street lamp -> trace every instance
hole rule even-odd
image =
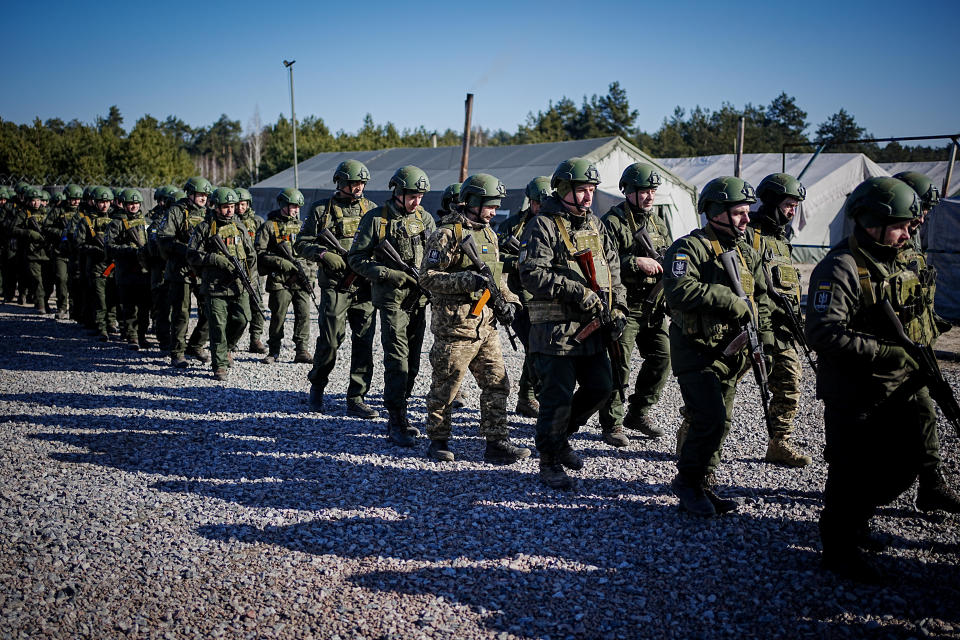
[[[295,188],[299,189],[297,151],[296,128],[297,130],[294,106],[293,70],[293,66],[296,61],[294,60],[289,61],[284,60],[283,64],[289,71],[290,92],[291,100],[291,115],[293,130],[293,158],[295,182]]]

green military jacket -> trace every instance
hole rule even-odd
[[[770,302],[766,292],[760,255],[742,239],[717,234],[709,222],[704,227],[678,239],[668,249],[664,258],[664,294],[670,312],[671,362],[675,374],[712,367],[738,373],[746,366],[748,355],[747,344],[736,353],[724,357],[723,352],[743,330],[733,311],[737,296],[719,258],[722,252],[736,249],[742,287],[751,301],[753,319],[764,347],[770,347],[774,341],[770,321]]]
[[[493,325],[492,300],[488,300],[476,316],[473,312],[487,287],[482,284],[479,270],[462,250],[461,244],[465,236],[472,236],[477,247],[479,257],[490,269],[497,284],[497,288],[508,302],[519,302],[518,298],[507,287],[502,276],[502,264],[499,258],[497,237],[488,224],[469,221],[462,213],[454,212],[443,218],[438,228],[428,239],[423,261],[420,267],[421,285],[431,292],[432,329],[435,334],[464,339],[476,339],[482,326]]]
[[[764,278],[768,281],[768,285],[771,308],[771,324],[773,329],[776,349],[783,350],[796,347],[794,338],[790,330],[785,305],[789,304],[797,320],[801,322],[802,316],[800,307],[801,297],[800,273],[794,265],[791,257],[792,247],[786,233],[787,228],[777,224],[771,217],[759,212],[752,215],[745,237],[746,242],[758,252],[763,262]]]
[[[341,280],[346,273],[334,273],[321,263],[320,256],[327,251],[334,250],[319,236],[322,230],[329,229],[339,242],[343,251],[349,251],[354,243],[362,217],[378,206],[372,201],[363,197],[354,201],[349,201],[336,197],[315,201],[309,208],[297,241],[297,251],[301,256],[318,264],[318,282],[321,288],[334,288]],[[370,285],[362,278],[355,278],[349,291],[358,300],[370,300]]]
[[[147,273],[144,247],[147,242],[147,222],[140,212],[133,214],[123,211],[110,222],[105,231],[104,235],[107,257],[116,263],[117,276],[118,280],[125,280]]]
[[[107,228],[114,218],[119,215],[118,211],[112,208],[105,213],[97,211],[94,215],[83,215],[76,228],[76,239],[78,246],[78,250],[83,257],[85,265],[84,270],[89,277],[113,277],[114,263],[107,258],[106,251],[105,236]]]
[[[48,261],[50,257],[48,250],[49,238],[44,232],[44,228],[48,214],[46,209],[42,208],[36,212],[25,207],[20,209],[13,223],[11,235],[18,240],[17,245],[20,254],[29,261]]]
[[[810,347],[818,353],[817,394],[823,400],[849,403],[853,406],[872,407],[895,390],[909,376],[910,370],[893,368],[876,358],[879,344],[895,344],[895,329],[883,313],[881,303],[888,299],[910,338],[918,341],[933,330],[933,314],[919,278],[901,259],[901,250],[876,243],[862,228],[856,227],[853,234],[833,248],[815,268],[811,277],[807,303],[806,337]]]
[[[525,305],[533,297],[524,290],[520,280],[519,272],[517,265],[518,251],[511,250],[506,244],[510,237],[515,238],[519,243],[530,219],[534,217],[532,209],[528,208],[508,217],[500,223],[497,230],[500,254],[503,262],[503,270],[507,278],[507,285],[520,299]]]
[[[597,275],[597,281],[603,292],[604,303],[610,308],[626,312],[626,294],[620,280],[620,266],[615,243],[598,217],[589,211],[585,216],[572,216],[556,197],[551,196],[543,201],[539,214],[528,221],[521,244],[518,265],[522,286],[533,296],[527,306],[530,316],[529,352],[571,356],[594,355],[605,349],[600,331],[595,331],[579,344],[574,338],[593,318],[583,313],[578,304],[589,284],[572,254],[590,248]]]
[[[251,207],[243,214],[237,214],[237,218],[245,227],[252,243],[256,243],[256,236],[265,221],[263,217],[258,215]],[[259,274],[256,259],[251,268],[251,272],[255,277],[259,277]]]
[[[648,257],[636,235],[640,229],[645,229],[649,236],[655,252],[662,256],[673,241],[666,224],[655,207],[646,212],[635,212],[625,201],[609,210],[601,219],[617,245],[620,258],[621,278],[626,289],[628,306],[631,315],[638,317],[645,312],[650,313],[652,317],[647,319],[662,322],[665,309],[662,293],[652,293],[663,275],[648,276],[639,269],[635,257]],[[653,294],[653,300],[647,300]]]
[[[412,214],[398,208],[393,198],[385,204],[369,211],[361,219],[347,258],[348,265],[360,276],[370,281],[373,304],[377,306],[398,305],[412,295],[418,296],[415,304],[426,305],[426,297],[407,288],[397,290],[384,281],[388,269],[398,269],[395,265],[390,265],[376,249],[384,239],[388,239],[400,255],[405,264],[415,268],[422,263],[427,238],[436,230],[436,223],[432,215],[419,206]]]
[[[200,277],[200,295],[222,298],[236,298],[247,292],[240,279],[232,269],[226,269],[212,263],[209,257],[212,253],[224,254],[214,244],[212,239],[215,234],[221,237],[230,255],[238,260],[241,266],[245,268],[249,278],[251,265],[255,262],[254,246],[245,226],[236,218],[225,221],[216,216],[211,216],[209,220],[198,223],[191,234],[186,254],[187,263]]]
[[[70,256],[71,246],[69,235],[73,222],[79,215],[78,210],[67,205],[62,205],[52,209],[45,219],[43,230],[44,234],[48,239],[48,249],[50,257],[65,260]]]
[[[197,205],[187,197],[170,206],[166,213],[164,223],[157,233],[157,240],[161,255],[167,260],[165,278],[168,282],[181,283],[195,280],[196,275],[188,263],[186,256],[192,230],[205,220],[207,213],[205,208]]]
[[[309,291],[312,287],[314,268],[299,255],[296,248],[301,222],[298,217],[288,217],[282,214],[280,210],[274,210],[269,213],[266,220],[257,232],[254,245],[259,272],[267,277],[266,290],[273,291],[284,289],[295,291]],[[281,242],[289,249],[295,263],[302,265],[310,283],[309,288],[300,282],[297,271],[283,273],[280,266],[285,261],[289,261],[281,249]]]

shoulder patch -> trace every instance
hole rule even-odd
[[[673,276],[679,278],[686,274],[689,260],[689,255],[678,253],[674,255],[674,260],[671,267],[671,272]]]
[[[440,259],[440,254],[438,249],[434,248],[429,251],[428,256],[428,262],[435,263],[433,264],[439,263]]]
[[[829,307],[832,298],[833,286],[833,281],[820,281],[817,285],[814,294],[813,306],[815,311],[822,313],[826,312]]]
[[[518,262],[523,262],[525,261],[526,253],[526,249],[524,248],[519,252],[518,257]]]

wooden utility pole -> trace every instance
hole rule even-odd
[[[460,169],[459,182],[463,182],[466,180],[469,161],[470,139],[471,124],[473,101],[473,93],[467,93],[465,103],[465,121]]]

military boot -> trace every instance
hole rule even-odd
[[[259,338],[257,339],[251,339],[249,345],[248,352],[256,354],[267,354],[267,348]]]
[[[318,411],[323,409],[324,405],[324,388],[316,385],[311,385],[309,396],[309,403],[312,409]]]
[[[690,425],[689,420],[685,412],[681,409],[682,421],[676,433],[676,453],[679,458],[685,440],[689,431]]]
[[[355,417],[367,419],[372,419],[380,417],[379,413],[364,402],[363,398],[348,398],[346,406],[348,415]]]
[[[421,434],[418,428],[412,425],[409,420],[407,416],[406,409],[402,410],[402,419],[405,430],[407,434],[412,438],[418,438]]]
[[[945,479],[940,468],[932,470],[923,470],[920,475],[915,505],[918,510],[925,511],[941,510],[951,513],[960,513],[960,496],[950,488]]]
[[[534,397],[530,396],[531,397],[520,397],[518,399],[515,411],[519,415],[530,418],[538,418],[539,414],[539,403]]]
[[[192,357],[203,363],[208,363],[210,359],[209,353],[200,345],[187,345],[184,356]]]
[[[629,440],[624,433],[622,425],[616,424],[602,429],[602,438],[604,442],[613,447],[624,447],[629,445]]]
[[[226,368],[215,369],[213,376],[215,380],[220,381],[225,381],[228,379],[229,373]]]
[[[184,369],[188,367],[188,362],[182,354],[178,356],[171,356],[171,365],[175,368]]]
[[[812,462],[812,458],[796,450],[793,446],[788,437],[775,437],[769,439],[765,459],[766,462],[781,464],[792,467],[804,467]]]
[[[556,459],[562,466],[574,471],[582,469],[584,465],[583,461],[567,442],[556,454]]]
[[[466,407],[468,403],[461,386],[458,390],[456,395],[451,405],[454,409],[458,409]]]
[[[629,410],[623,421],[623,426],[632,430],[638,431],[649,438],[654,439],[664,436],[664,430],[660,427],[653,423],[646,412],[636,412]]]
[[[388,414],[387,431],[388,439],[396,444],[405,447],[412,447],[415,443],[414,438],[409,435],[406,430],[407,423],[405,414],[405,410],[397,409],[389,409]]]
[[[702,482],[698,482],[687,480],[679,473],[673,480],[671,484],[671,488],[679,500],[681,510],[685,510],[695,515],[705,517],[710,517],[717,514],[716,508],[707,496],[702,486]]]
[[[455,460],[455,455],[449,448],[447,439],[439,440],[433,440],[432,439],[427,451],[427,457],[440,462],[451,462]]]
[[[59,320],[67,320],[69,317],[68,312],[64,310],[58,310],[56,315],[56,319]]]
[[[279,358],[279,353],[271,353],[259,361],[263,364],[273,364],[277,362]]]
[[[545,485],[553,489],[564,490],[572,490],[576,484],[575,480],[566,473],[563,466],[555,455],[541,452],[539,463],[539,478]]]
[[[303,348],[298,348],[295,353],[294,362],[297,363],[306,363],[311,364],[313,361],[313,356],[310,352]]]
[[[497,464],[512,464],[520,460],[527,458],[532,454],[528,448],[515,446],[506,438],[494,440],[487,440],[484,458],[486,462]]]
[[[826,544],[821,559],[822,567],[840,577],[860,583],[877,585],[883,581],[882,574],[868,562],[863,552],[856,548],[830,549]]]
[[[705,478],[703,485],[703,491],[707,498],[713,506],[718,515],[737,511],[739,507],[739,503],[735,500],[721,497],[715,492],[715,483],[711,482],[709,478]]]

